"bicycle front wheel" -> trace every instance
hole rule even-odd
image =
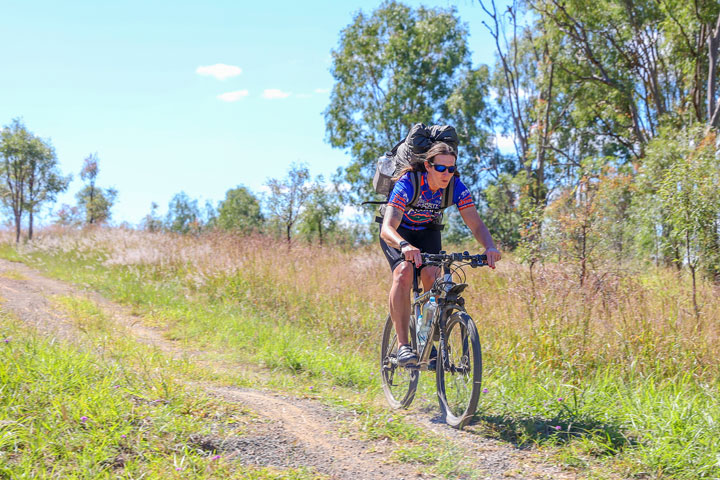
[[[398,346],[397,336],[395,332],[394,325],[388,314],[383,332],[381,347],[381,375],[383,391],[387,400],[391,407],[396,409],[403,408],[407,408],[412,402],[414,398],[419,378],[418,370],[414,369],[408,369],[397,365],[396,357]]]
[[[446,346],[445,350],[446,358],[438,358],[436,370],[437,393],[442,414],[446,422],[453,427],[461,429],[468,424],[476,410],[481,390],[482,364],[481,348],[478,333],[474,322],[471,317],[464,312],[457,311],[450,316],[446,324],[445,333]]]

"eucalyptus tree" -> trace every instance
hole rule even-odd
[[[476,169],[475,155],[485,156],[491,129],[477,122],[488,118],[484,111],[486,103],[477,97],[478,92],[487,91],[487,69],[472,70],[467,40],[468,30],[458,17],[455,8],[412,8],[396,1],[386,1],[370,14],[358,12],[350,25],[341,31],[339,45],[332,52],[332,74],[335,80],[329,105],[325,112],[327,139],[332,146],[348,150],[351,156],[350,164],[345,168],[345,180],[351,185],[351,193],[356,199],[369,197],[371,190],[370,182],[376,158],[404,137],[414,122],[460,124],[461,155],[468,144],[467,168]],[[473,99],[463,103],[462,98]]]
[[[646,225],[650,236],[661,235],[656,242],[664,263],[691,267],[690,263],[676,261],[685,242],[676,230],[680,225],[673,221],[670,206],[658,199],[660,182],[666,169],[674,170],[678,162],[686,162],[681,156],[656,158],[647,166],[646,149],[656,138],[661,145],[672,143],[678,132],[693,128],[698,121],[708,129],[717,127],[720,115],[718,67],[718,51],[720,47],[720,4],[716,1],[681,2],[676,0],[638,0],[631,2],[598,1],[591,4],[576,0],[531,0],[528,5],[552,28],[548,29],[548,39],[566,46],[558,64],[572,82],[577,112],[591,121],[582,127],[602,145],[607,159],[620,163],[632,163],[634,172],[661,170],[654,175],[655,182],[644,182],[638,186],[653,207],[644,213],[661,209],[653,220],[636,216],[638,220]]]
[[[631,2],[567,0],[528,0],[514,3],[500,13],[493,0],[478,0],[488,16],[487,26],[495,38],[498,61],[494,77],[506,124],[515,141],[521,176],[516,176],[523,198],[528,197],[541,208],[553,198],[553,188],[559,193],[578,188],[585,178],[603,178],[619,186],[620,207],[602,213],[617,215],[614,221],[626,223],[625,216],[634,209],[630,191],[644,190],[650,196],[657,195],[657,183],[632,186],[625,179],[643,169],[648,144],[661,133],[685,128],[697,122],[704,123],[707,128],[716,126],[719,117],[718,52],[720,45],[720,3],[714,0],[683,2],[679,0],[635,0]],[[679,245],[667,247],[675,237],[667,215],[661,214],[651,229],[663,232],[665,249],[677,250]],[[622,181],[606,176],[602,171],[615,171]],[[542,211],[535,217],[542,221]]]
[[[529,261],[531,266],[539,259],[544,211],[554,190],[560,186],[571,184],[575,180],[583,158],[589,155],[595,144],[587,141],[576,127],[577,118],[573,114],[575,98],[566,81],[564,73],[557,65],[562,46],[547,37],[548,25],[536,16],[527,21],[527,12],[515,3],[500,12],[493,0],[479,1],[488,18],[484,23],[494,40],[497,60],[492,81],[498,105],[498,124],[502,133],[513,140],[515,155],[505,155],[505,169],[482,195],[493,211],[504,217],[514,219],[515,228],[503,229],[509,245],[521,244],[524,248],[522,257]],[[501,223],[503,218],[496,218],[495,223]]]
[[[299,219],[302,211],[307,202],[310,189],[308,182],[310,177],[309,171],[306,165],[294,163],[289,167],[286,177],[281,179],[270,178],[265,185],[269,188],[269,193],[266,199],[266,207],[270,215],[270,221],[283,230],[288,245],[290,245],[294,227]]]
[[[55,200],[57,194],[67,188],[70,178],[62,176],[59,170],[56,154],[49,140],[43,140],[31,133],[19,119],[14,119],[9,126],[4,127],[0,135],[0,172],[3,180],[0,190],[2,203],[13,213],[17,243],[20,239],[22,215],[28,213],[28,238],[32,240],[34,215],[43,203]]]
[[[325,182],[324,177],[320,174],[309,187],[307,200],[300,217],[299,231],[309,240],[315,238],[317,238],[320,245],[326,242],[329,236],[334,233],[337,229],[339,221],[339,216],[342,210],[342,199],[343,195],[337,182],[333,182],[329,185]]]
[[[84,218],[85,223],[91,225],[104,223],[110,220],[111,214],[111,209],[117,195],[117,190],[113,188],[102,188],[97,185],[97,177],[99,173],[99,160],[96,152],[85,158],[80,175],[81,179],[86,182],[85,186],[76,195],[78,202],[78,206]]]
[[[2,154],[2,168],[3,182],[2,197],[3,205],[11,210],[13,214],[16,234],[16,242],[19,242],[21,231],[21,222],[26,202],[29,157],[31,156],[32,136],[18,118],[14,119],[10,125],[4,127],[1,133],[0,153]]]
[[[203,225],[202,213],[198,204],[198,200],[190,198],[186,192],[182,191],[173,196],[169,202],[165,220],[165,226],[170,231],[183,234],[192,233],[199,233]]]
[[[261,211],[260,202],[247,187],[241,186],[226,191],[225,199],[219,204],[218,211],[217,224],[220,229],[248,233],[260,230],[264,221],[264,217]]]
[[[55,151],[49,141],[44,141],[36,138],[32,141],[36,143],[34,150],[35,154],[29,158],[29,172],[27,182],[27,192],[26,207],[28,214],[28,239],[32,239],[34,215],[45,202],[55,202],[58,193],[66,191],[72,176],[63,176],[59,169]]]
[[[707,131],[701,123],[679,130],[674,130],[672,136],[664,136],[652,142],[648,154],[648,162],[668,165],[662,170],[657,197],[666,216],[666,222],[672,229],[673,245],[682,245],[682,249],[677,249],[674,261],[687,266],[691,273],[693,306],[699,319],[700,311],[696,296],[696,274],[700,266],[716,281],[720,276],[720,245],[718,241],[718,230],[720,219],[720,157],[717,153],[720,146],[715,130]]]
[[[631,2],[567,0],[527,0],[527,6],[546,27],[543,35],[548,41],[562,46],[557,64],[574,84],[578,105],[588,118],[598,118],[597,133],[626,147],[634,158],[643,158],[646,144],[657,135],[664,117],[681,115],[691,110],[696,120],[717,127],[720,119],[718,96],[718,53],[720,46],[720,4],[715,0],[698,0],[692,3],[675,0],[635,0]]]

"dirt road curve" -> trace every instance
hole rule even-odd
[[[420,473],[415,465],[394,463],[389,456],[394,446],[385,441],[359,441],[351,435],[340,435],[338,430],[346,413],[307,399],[293,398],[269,392],[202,383],[203,390],[228,402],[239,404],[267,418],[259,427],[242,437],[216,445],[217,439],[207,438],[193,439],[197,444],[228,450],[243,464],[280,467],[310,467],[334,479],[371,480],[377,479],[388,480],[434,478]],[[191,358],[193,362],[204,363],[202,352],[184,350],[176,343],[164,338],[160,331],[143,326],[142,319],[130,314],[127,308],[111,302],[96,293],[48,278],[22,264],[0,259],[0,286],[1,308],[44,333],[71,341],[77,334],[75,327],[62,313],[54,311],[50,297],[57,295],[85,296],[96,302],[112,320],[125,327],[140,341],[153,345],[169,354]],[[433,420],[432,414],[417,413],[408,418],[461,446],[467,457],[483,474],[482,479],[576,479],[576,474],[542,462],[536,452],[520,450],[510,445],[452,429]],[[213,368],[229,368],[225,366],[213,364]]]

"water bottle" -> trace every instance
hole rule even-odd
[[[386,154],[378,158],[376,169],[373,179],[373,187],[376,192],[383,195],[388,195],[392,189],[394,183],[392,180],[395,170],[395,157],[391,155]]]
[[[427,341],[430,330],[437,308],[435,297],[430,297],[429,301],[424,304],[422,311],[418,319],[417,337],[418,339],[418,351],[422,351]]]
[[[418,347],[418,352],[422,352],[422,350],[427,341],[427,336],[425,332],[424,318],[421,312],[417,318],[416,332]]]

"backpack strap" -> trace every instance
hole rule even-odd
[[[400,145],[402,145],[405,141],[405,139],[401,139],[388,153],[389,153],[394,156],[395,155],[396,155]]]
[[[414,207],[416,206],[416,203],[420,195],[421,186],[422,178],[422,172],[412,171],[410,177],[411,182],[414,191],[413,196],[407,204],[407,208]]]

